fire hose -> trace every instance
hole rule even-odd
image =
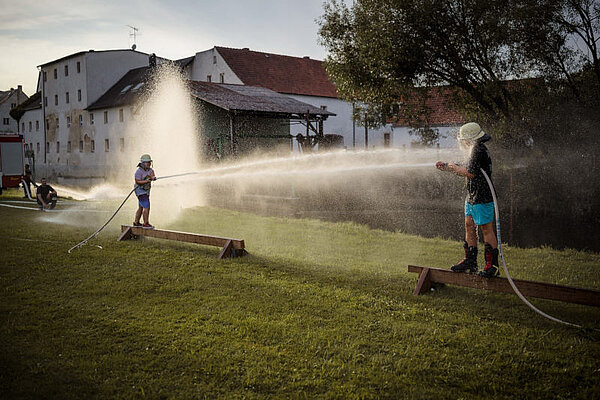
[[[86,244],[95,237],[111,222],[121,209],[130,197],[135,190],[135,188],[130,191],[122,202],[115,211],[104,224],[100,226],[97,230],[88,237],[68,250],[68,254],[72,252],[72,250],[76,249]],[[187,173],[178,174],[166,176],[156,178],[156,180],[163,179],[192,175],[200,173],[198,172],[189,172]]]
[[[485,171],[481,168],[480,168],[486,180],[492,195],[494,203],[494,209],[496,221],[497,240],[499,255],[502,262],[503,269],[512,288],[515,293],[527,306],[535,312],[548,319],[558,323],[577,328],[584,329],[584,327],[580,325],[568,322],[552,316],[540,310],[527,300],[517,287],[509,273],[505,260],[502,249],[501,239],[500,220],[497,197],[496,196],[495,190],[489,177]],[[600,332],[600,329],[592,328],[595,331]]]

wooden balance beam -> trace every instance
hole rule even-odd
[[[432,283],[441,283],[506,293],[514,293],[507,278],[496,277],[492,278],[485,278],[477,275],[464,273],[457,273],[450,270],[409,265],[407,271],[419,274],[418,282],[413,294],[418,295],[428,292]],[[514,283],[524,296],[540,298],[587,305],[600,307],[600,291],[591,289],[585,289],[540,282],[513,279]]]
[[[117,241],[129,240],[139,237],[150,237],[207,245],[223,248],[217,259],[242,256],[246,254],[244,240],[240,239],[235,239],[184,232],[159,229],[146,229],[139,227],[128,225],[122,225],[121,228],[122,233]]]

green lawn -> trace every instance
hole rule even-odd
[[[514,296],[447,286],[425,296],[412,296],[417,276],[406,271],[407,263],[446,268],[460,257],[462,243],[369,229],[352,223],[329,223],[316,220],[271,218],[211,208],[188,209],[166,228],[243,238],[250,256],[226,261],[215,260],[220,249],[156,240],[117,242],[119,223],[130,223],[133,201],[93,243],[67,255],[67,250],[95,230],[107,215],[66,215],[61,224],[48,222],[63,215],[0,207],[0,398],[109,398],[427,398],[600,398],[600,334],[563,327],[534,314]],[[506,248],[506,258],[514,277],[600,289],[600,255],[570,250]],[[600,309],[533,299],[534,304],[555,316],[588,326],[600,327]]]

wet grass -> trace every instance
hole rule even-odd
[[[0,394],[5,398],[412,398],[597,398],[600,393],[600,335],[563,327],[535,315],[514,296],[446,286],[425,296],[412,297],[417,275],[406,272],[406,264],[446,267],[460,256],[461,243],[375,230],[356,224],[264,217],[210,208],[187,209],[169,228],[245,239],[250,256],[226,261],[215,260],[220,249],[150,239],[117,243],[118,230],[116,222],[93,243],[103,247],[86,246],[70,255],[66,251],[97,227],[47,224],[34,211],[0,208]],[[505,254],[515,277],[595,288],[600,288],[600,254],[566,250],[508,248]],[[600,309],[534,299],[540,308],[563,319],[595,327],[600,326]],[[118,222],[130,222],[125,215]]]

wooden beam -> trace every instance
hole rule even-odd
[[[413,293],[413,295],[418,295],[423,294],[428,291],[431,287],[431,280],[429,275],[430,269],[431,268],[423,268],[419,276],[417,285]]]
[[[128,225],[122,225],[121,227],[122,233],[129,229],[133,235],[151,237],[162,239],[174,240],[205,245],[209,245],[218,247],[222,247],[226,245],[228,241],[231,241],[233,249],[245,249],[244,239],[235,239],[192,233],[158,229],[145,229],[141,227],[136,227]]]
[[[221,259],[226,258],[231,256],[233,248],[233,245],[232,240],[228,240],[227,242],[221,251],[218,257],[218,259]]]
[[[122,233],[118,239],[116,240],[118,241],[122,241],[131,239],[132,237],[131,227],[127,227],[127,229],[123,230],[123,225],[122,228]]]
[[[517,279],[513,279],[514,283],[524,296],[540,298],[593,306],[600,307],[600,291],[592,289],[586,289],[540,282],[529,281]],[[515,293],[506,278],[497,277],[493,278],[485,278],[473,274],[457,273],[450,270],[409,265],[407,271],[420,274],[427,268],[429,271],[428,276],[431,283],[441,283],[505,293]]]

